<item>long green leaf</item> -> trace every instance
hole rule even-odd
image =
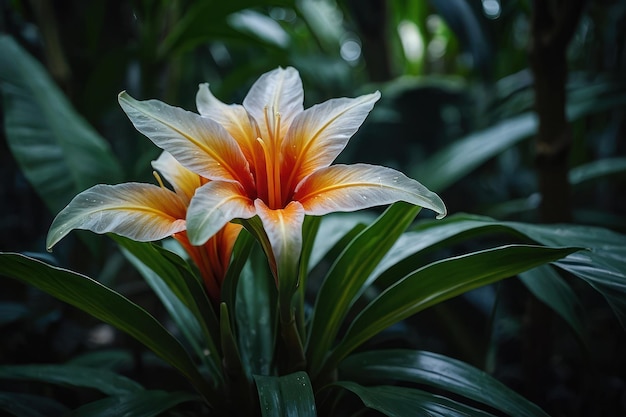
[[[259,395],[261,411],[263,417],[316,417],[316,407],[311,383],[308,376],[305,372],[297,372],[282,377],[264,376],[257,375],[254,377]]]
[[[214,338],[218,334],[219,328],[215,315],[201,283],[193,274],[186,263],[177,255],[153,243],[147,242],[139,242],[119,236],[111,234],[112,238],[121,246],[127,256],[144,276],[152,287],[157,293],[181,330],[186,336],[200,357],[204,359],[208,366],[212,376],[218,383],[222,381],[219,362],[220,352]],[[203,352],[206,348],[208,355]]]
[[[389,350],[369,351],[352,355],[342,362],[340,366],[340,378],[362,383],[369,384],[392,380],[426,385],[456,394],[489,406],[513,416],[520,417],[548,417],[541,409],[486,373],[463,362],[433,352],[395,349]]]
[[[203,334],[199,322],[186,305],[175,294],[170,288],[164,279],[151,269],[128,250],[122,249],[122,253],[142,276],[148,285],[161,301],[166,310],[189,345],[194,351],[198,358],[207,361],[214,366],[209,368],[212,376],[219,375],[219,368],[215,365],[213,354],[206,355],[203,340]]]
[[[39,63],[29,55],[9,36],[0,36],[0,87],[2,91],[4,120],[7,142],[23,173],[53,213],[57,212],[79,192],[95,184],[104,182],[115,183],[122,179],[122,171],[108,144],[73,108]]]
[[[63,385],[92,388],[109,395],[121,395],[142,390],[142,386],[136,382],[108,370],[91,368],[71,365],[34,364],[32,365],[0,365],[0,379],[23,380],[28,380]]]
[[[341,381],[334,384],[350,391],[357,395],[367,407],[378,411],[389,417],[423,416],[436,417],[447,417],[492,416],[492,414],[465,405],[438,395],[433,394],[416,389],[396,386],[375,386],[367,387],[348,381]]]
[[[62,404],[51,398],[28,394],[0,391],[0,410],[17,417],[61,417],[67,414],[68,408]]]
[[[476,288],[496,282],[537,266],[554,261],[574,252],[580,248],[553,248],[524,245],[510,245],[450,258],[435,262],[417,270],[387,289],[369,304],[353,321],[346,334],[331,355],[328,365],[329,370],[356,348],[378,333],[391,325],[433,305]]]
[[[566,266],[567,257],[556,265],[571,272],[577,277],[587,282],[603,295],[624,327],[626,328],[626,271],[626,236],[603,228],[587,226],[562,224],[552,225],[538,225],[516,222],[502,222],[486,217],[460,214],[435,222],[425,222],[420,224],[411,231],[406,233],[371,276],[381,288],[385,288],[395,282],[399,276],[407,275],[414,267],[415,263],[423,252],[456,241],[460,241],[487,234],[512,234],[517,238],[549,246],[578,246],[590,249],[586,256],[576,256],[574,264]],[[553,305],[554,310],[560,313]]]
[[[582,183],[586,181],[592,180],[612,175],[621,174],[626,173],[626,158],[622,157],[618,157],[614,158],[608,158],[602,159],[578,166],[570,170],[569,175],[569,182],[574,185]]]
[[[435,192],[440,192],[455,183],[488,160],[525,139],[534,135],[538,127],[536,115],[532,112],[528,112],[503,120],[488,128],[471,134],[454,142],[436,153],[426,161],[420,164],[411,177],[424,179],[423,184]],[[574,120],[585,115],[612,108],[623,107],[626,102],[623,85],[601,81],[599,83],[576,88],[568,92],[568,103],[567,114],[569,120]],[[438,175],[431,175],[434,171]]]
[[[317,296],[310,331],[307,340],[307,357],[309,361],[309,368],[314,375],[321,365],[326,354],[332,345],[347,312],[361,290],[366,279],[392,245],[413,220],[421,208],[404,203],[396,203],[388,208],[377,220],[354,239],[350,243],[336,261],[327,275]]]
[[[187,377],[197,390],[211,400],[216,400],[210,387],[198,371],[195,365],[182,345],[152,316],[139,306],[121,295],[86,276],[67,270],[51,266],[35,259],[14,253],[0,253],[0,274],[26,283],[78,308],[134,337],[160,357]]]
[[[153,390],[151,391],[141,391],[121,396],[109,397],[81,406],[69,415],[71,417],[98,417],[121,416],[144,417],[151,417],[161,415],[168,410],[181,403],[192,401],[199,401],[200,398],[188,392],[170,392]]]
[[[436,153],[426,161],[419,165],[418,169],[412,176],[416,178],[422,178],[424,185],[434,192],[440,192],[466,175],[486,161],[535,133],[537,128],[537,120],[535,114],[528,112],[502,121],[493,126],[460,139]],[[437,175],[431,175],[434,171]]]
[[[273,364],[276,333],[276,326],[277,318],[276,314],[277,292],[275,282],[264,253],[257,246],[251,255],[248,263],[242,272],[238,287],[235,308],[237,336],[239,342],[241,357],[249,377],[256,374],[267,375],[271,374],[271,368]]]

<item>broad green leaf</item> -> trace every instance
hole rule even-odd
[[[203,285],[192,273],[187,263],[174,253],[150,242],[139,242],[112,234],[110,236],[120,245],[130,260],[135,259],[134,265],[142,272],[150,284],[157,293],[168,310],[190,342],[194,344],[197,353],[207,364],[212,375],[218,383],[222,380],[219,361],[220,351],[215,340],[219,328],[215,314],[206,295]],[[203,352],[206,348],[208,355]]]
[[[118,416],[149,417],[158,416],[179,404],[190,401],[200,401],[200,398],[188,392],[170,392],[154,390],[148,391],[144,390],[121,396],[115,396],[106,398],[86,404],[73,411],[70,415],[72,417],[103,417]]]
[[[51,398],[28,394],[0,391],[0,410],[17,417],[59,417],[64,416],[68,413],[68,408],[62,404]]]
[[[499,281],[540,265],[557,260],[574,252],[580,248],[554,248],[525,245],[509,245],[450,258],[435,262],[423,267],[408,275],[384,291],[366,307],[361,312],[352,322],[345,335],[332,353],[326,368],[331,369],[356,348],[384,329],[426,308],[476,288]]]
[[[556,311],[571,327],[579,338],[583,345],[588,346],[588,339],[583,322],[582,305],[574,291],[567,283],[551,266],[543,265],[519,274],[519,278],[534,296]]]
[[[23,173],[52,212],[57,212],[79,192],[97,183],[116,183],[122,179],[122,171],[108,144],[72,107],[41,65],[8,36],[0,36],[0,88],[2,92],[4,120],[8,144]]]
[[[108,370],[90,368],[81,366],[69,365],[34,364],[32,365],[0,365],[0,378],[3,379],[36,381],[69,386],[83,387],[95,389],[105,394],[112,395],[121,395],[142,390],[142,386],[134,381],[122,376]]]
[[[492,414],[476,409],[441,396],[416,389],[396,386],[362,386],[353,382],[341,381],[334,384],[350,391],[357,395],[367,407],[378,411],[389,417],[423,416],[436,417],[434,416],[444,417],[492,416]]]
[[[611,175],[618,174],[622,174],[626,173],[626,158],[620,157],[608,158],[602,159],[578,166],[570,170],[569,175],[569,182],[574,185],[587,181],[600,178]]]
[[[310,332],[307,338],[307,356],[312,373],[316,373],[321,365],[325,356],[332,345],[347,312],[355,300],[368,276],[392,245],[413,220],[421,208],[404,203],[396,203],[388,208],[377,220],[352,240],[335,262],[328,273],[317,296],[310,328]]]
[[[210,387],[198,371],[195,365],[182,345],[152,316],[139,306],[111,289],[86,276],[64,269],[51,266],[20,254],[10,253],[0,253],[0,274],[26,283],[78,308],[134,337],[160,357],[187,377],[197,390],[211,400],[216,401]]]
[[[311,383],[308,376],[305,372],[298,372],[280,377],[254,375],[260,402],[261,412],[263,417],[316,417],[316,407]]]
[[[517,417],[548,417],[541,409],[486,373],[463,362],[439,354],[423,351],[393,349],[389,350],[369,351],[353,355],[344,360],[340,366],[340,379],[366,384],[373,384],[391,380],[426,385],[465,397]]]

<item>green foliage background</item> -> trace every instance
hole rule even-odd
[[[398,168],[440,194],[451,213],[467,212],[509,221],[537,222],[541,221],[533,138],[538,129],[528,51],[532,36],[530,1],[399,0],[165,1],[150,0],[91,2],[68,0],[50,2],[1,1],[0,85],[2,92],[2,132],[28,118],[33,130],[19,132],[18,139],[2,137],[0,157],[0,250],[36,252],[50,261],[90,275],[135,300],[159,318],[167,316],[157,299],[109,241],[78,233],[58,246],[53,255],[41,255],[51,218],[78,192],[97,182],[151,181],[149,162],[158,155],[151,143],[134,130],[117,104],[117,92],[124,90],[141,99],[154,98],[192,110],[198,83],[209,82],[216,96],[226,102],[240,102],[257,76],[278,66],[295,66],[305,81],[306,107],[331,97],[354,96],[380,89],[383,98],[339,159],[349,162],[365,162]],[[623,329],[608,307],[585,283],[568,281],[577,295],[560,300],[560,317],[547,308],[539,310],[544,333],[529,328],[529,299],[563,292],[539,285],[536,277],[527,275],[457,297],[389,329],[380,345],[434,350],[482,368],[538,403],[551,415],[617,415],[626,411],[626,340]],[[568,161],[573,223],[602,227],[626,233],[626,4],[616,1],[588,1],[568,49],[567,110],[573,141]],[[147,386],[165,381],[174,389],[185,384],[130,340],[95,321],[54,300],[16,282],[3,280],[0,295],[0,363],[60,363],[104,347],[129,348],[140,361],[120,357],[120,367]],[[530,389],[524,363],[532,350],[544,351],[538,385]],[[442,248],[443,256],[481,249],[499,240],[496,235]],[[46,80],[31,74],[48,74],[67,100],[47,95]],[[48,165],[37,165],[40,155],[59,157]],[[416,263],[436,257],[429,252],[410,259]],[[75,117],[72,108],[84,119],[77,124],[63,123]],[[57,387],[59,395],[72,402],[70,392]],[[39,99],[34,103],[24,99],[29,93]],[[42,64],[32,63],[24,50]]]

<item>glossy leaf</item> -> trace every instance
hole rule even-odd
[[[345,379],[365,384],[372,384],[390,380],[406,382],[430,386],[438,390],[443,390],[489,406],[513,416],[528,417],[548,417],[541,409],[486,373],[461,361],[432,352],[394,349],[390,350],[369,351],[352,355],[342,362],[340,366],[341,379]]]
[[[185,337],[186,341],[196,354],[198,358],[205,359],[211,358],[212,355],[205,355],[204,352],[202,331],[198,321],[187,306],[182,302],[170,288],[164,279],[140,260],[127,250],[122,249],[122,253],[142,276],[148,285],[161,301],[161,302],[182,335]],[[212,360],[208,363],[213,363],[212,373],[219,372],[219,369]]]
[[[65,416],[68,411],[67,407],[53,399],[46,397],[22,393],[0,391],[0,410],[17,417],[58,417]]]
[[[307,354],[310,368],[313,372],[318,371],[328,350],[332,345],[347,312],[353,303],[362,286],[366,279],[395,241],[409,225],[420,210],[419,206],[412,206],[406,203],[396,203],[388,208],[376,221],[352,240],[335,262],[328,273],[317,296],[309,334],[307,340]]]
[[[561,258],[579,249],[577,248],[555,248],[521,245],[510,245],[445,259],[425,266],[408,275],[387,289],[362,310],[349,327],[346,334],[332,353],[327,367],[331,368],[344,358],[357,347],[378,333],[391,325],[433,305],[476,288],[510,277],[529,269]]]
[[[528,241],[549,246],[563,246],[572,245],[590,249],[586,256],[577,256],[571,265],[566,262],[569,257],[556,264],[589,283],[603,295],[624,327],[626,328],[626,289],[623,285],[626,281],[626,265],[622,262],[626,257],[626,236],[603,228],[588,226],[560,224],[556,225],[538,225],[516,222],[500,222],[487,217],[467,215],[455,215],[436,222],[423,222],[402,237],[403,248],[394,247],[381,263],[382,267],[374,272],[380,274],[369,279],[376,279],[376,283],[382,287],[386,287],[395,281],[397,277],[408,273],[422,252],[452,242],[466,240],[480,235],[508,233]]]
[[[144,390],[130,394],[105,398],[94,402],[89,403],[80,407],[70,414],[73,417],[101,417],[118,416],[149,417],[158,416],[179,404],[191,401],[199,401],[200,398],[188,392],[170,392],[153,390],[149,391]]]
[[[88,277],[68,270],[51,266],[37,260],[16,253],[1,253],[0,274],[22,281],[80,309],[105,322],[131,335],[188,378],[197,390],[210,399],[213,395],[212,391],[181,344],[152,316],[139,306],[116,292]]]
[[[604,296],[616,315],[622,326],[626,330],[626,266],[623,259],[617,259],[605,257],[593,252],[586,252],[579,254],[573,254],[555,263],[556,266],[567,271],[584,280]]]
[[[263,417],[316,417],[316,407],[311,383],[308,376],[305,372],[298,372],[280,377],[255,375],[255,380],[259,397],[261,412]]]
[[[219,361],[220,351],[215,340],[219,328],[215,314],[206,295],[204,287],[189,269],[189,265],[176,254],[150,242],[139,242],[116,235],[110,235],[122,248],[126,254],[148,281],[151,286],[160,298],[180,328],[195,348],[199,357],[203,359],[208,366],[212,376],[218,383],[222,380]],[[209,351],[207,356],[203,350]]]
[[[522,273],[518,276],[521,281],[535,297],[543,302],[558,313],[570,326],[575,332],[584,345],[588,345],[588,340],[583,321],[583,315],[582,304],[573,290],[561,276],[550,266],[544,265]]]
[[[334,384],[350,391],[357,395],[367,407],[378,411],[389,417],[403,417],[417,415],[447,417],[461,416],[465,417],[472,416],[492,416],[492,414],[459,403],[438,395],[411,388],[395,386],[363,386],[349,381],[341,381]]]
[[[241,352],[241,357],[249,377],[255,374],[267,375],[271,374],[271,368],[273,364],[276,333],[276,313],[277,293],[275,283],[264,254],[257,245],[252,252],[249,263],[242,272],[237,290],[235,308],[237,335]]]
[[[107,370],[90,368],[82,366],[64,365],[34,364],[36,365],[0,365],[0,379],[21,380],[29,380],[61,385],[65,385],[90,388],[95,389],[107,395],[121,395],[142,390],[144,389],[140,384],[123,376]]]
[[[121,180],[121,167],[113,155],[107,142],[77,113],[40,64],[8,36],[1,36],[0,41],[0,85],[2,89],[4,121],[8,144],[23,173],[53,213],[57,212],[79,192],[97,183],[115,183]]]

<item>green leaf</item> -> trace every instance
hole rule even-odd
[[[381,263],[388,268],[377,277],[376,284],[384,288],[396,281],[397,277],[408,272],[423,251],[456,241],[466,240],[480,235],[508,233],[528,241],[549,246],[579,246],[591,250],[585,255],[571,255],[555,265],[567,270],[588,283],[604,296],[625,329],[626,327],[626,265],[623,261],[626,257],[626,236],[609,230],[597,227],[565,224],[539,225],[515,222],[500,222],[487,217],[467,215],[454,215],[436,222],[429,221],[419,224],[414,230],[405,234],[404,249],[397,251],[397,247],[392,248],[389,259],[384,259]]]
[[[443,417],[464,416],[492,416],[492,414],[470,407],[443,397],[412,388],[393,386],[376,386],[366,387],[349,381],[341,381],[334,384],[350,391],[357,395],[367,407],[378,411],[389,417],[421,416],[421,415],[433,417],[438,416]]]
[[[91,351],[73,357],[65,363],[68,365],[92,368],[104,368],[102,369],[117,371],[121,369],[129,369],[133,364],[133,355],[129,350],[115,349]]]
[[[26,177],[53,213],[58,211],[63,207],[79,192],[97,183],[120,182],[122,171],[108,144],[73,108],[51,79],[40,63],[30,56],[10,36],[0,36],[0,87],[2,91],[4,119],[7,140],[11,151]]]
[[[535,133],[537,128],[537,120],[535,114],[529,112],[501,121],[493,126],[458,140],[441,150],[437,152],[426,161],[421,164],[412,177],[423,179],[422,183],[432,191],[439,192],[445,189],[459,180],[486,161]],[[432,175],[435,171],[436,175]]]
[[[338,242],[343,241],[346,236],[349,236],[345,244],[339,245],[342,249],[360,232],[366,227],[365,223],[369,224],[376,219],[368,213],[364,212],[355,212],[353,213],[331,213],[322,217],[318,232],[317,232],[308,264],[309,271],[327,256],[332,250]]]
[[[210,399],[216,400],[210,388],[181,344],[152,316],[142,308],[111,289],[86,276],[67,270],[51,266],[32,258],[13,253],[0,253],[0,274],[13,278],[33,286],[53,296],[78,308],[134,337],[160,357],[187,377],[197,390]]]
[[[234,306],[236,301],[236,297],[239,279],[249,257],[256,242],[253,236],[244,228],[240,232],[232,251],[231,262],[225,276],[221,290],[221,300],[229,306]]]
[[[0,409],[16,417],[61,417],[67,414],[68,408],[62,404],[50,398],[29,394],[0,391]]]
[[[241,357],[249,377],[255,374],[270,375],[273,362],[276,333],[276,326],[277,318],[276,314],[277,294],[276,286],[266,258],[259,246],[257,246],[250,257],[250,262],[243,270],[239,282],[235,307],[236,325]]]
[[[312,386],[308,376],[305,372],[298,372],[280,377],[254,375],[260,402],[262,417],[316,417],[315,399],[313,393]]]
[[[616,259],[603,256],[593,252],[586,252],[579,254],[573,254],[555,263],[556,266],[571,273],[585,281],[604,296],[610,306],[624,329],[626,329],[626,266],[623,259]]]
[[[553,309],[570,325],[584,346],[589,346],[588,339],[583,322],[582,306],[576,294],[563,278],[550,266],[544,265],[519,274],[519,278],[522,282],[536,298],[540,300]]]
[[[548,416],[541,409],[486,373],[465,363],[439,354],[423,351],[393,349],[389,350],[369,351],[352,355],[342,362],[340,366],[340,378],[368,384],[392,380],[427,385],[437,389],[450,392],[489,406],[513,416],[526,417]]]
[[[0,365],[0,378],[4,379],[19,380],[29,380],[69,386],[92,388],[109,395],[121,395],[142,390],[144,389],[140,384],[123,376],[107,370],[90,368],[81,366],[67,365],[38,364],[34,365]]]
[[[307,340],[307,356],[312,374],[316,373],[322,365],[325,356],[332,345],[347,312],[362,289],[366,279],[392,245],[413,220],[421,208],[407,203],[396,203],[388,208],[375,222],[353,239],[337,259],[325,278],[316,299],[310,330]]]
[[[626,173],[626,158],[620,157],[608,158],[602,159],[578,166],[570,170],[569,175],[569,182],[574,185],[587,181],[613,175]]]
[[[423,179],[423,184],[434,192],[440,192],[458,181],[483,163],[523,140],[535,134],[538,126],[536,115],[532,112],[527,112],[501,121],[486,129],[471,134],[456,141],[437,152],[427,160],[419,165],[411,177]],[[626,101],[626,96],[623,92],[623,86],[602,81],[598,83],[574,89],[568,93],[568,119],[573,120],[586,115],[612,108],[623,107]],[[431,175],[434,171],[438,175]]]
[[[511,245],[486,250],[446,259],[432,263],[415,271],[387,289],[362,310],[349,327],[346,334],[332,353],[328,361],[327,369],[331,369],[357,347],[384,329],[426,308],[476,288],[496,282],[537,266],[554,261],[572,253],[580,248],[553,248],[524,245]]]
[[[205,350],[203,340],[203,334],[199,322],[186,305],[179,299],[168,285],[165,280],[130,252],[122,248],[122,253],[142,276],[146,282],[159,299],[183,336],[199,358],[212,365],[209,369],[213,377],[219,375],[219,368],[214,362],[215,355],[205,354]],[[218,353],[215,349],[213,354]]]
[[[125,395],[105,398],[82,406],[72,412],[69,417],[101,417],[118,416],[149,417],[158,416],[179,404],[190,401],[199,401],[200,398],[188,392],[170,392],[153,390],[151,391],[140,391]]]
[[[220,352],[214,339],[219,330],[217,319],[208,299],[202,283],[196,278],[189,268],[188,264],[176,254],[150,242],[138,242],[134,240],[111,234],[112,239],[120,245],[128,258],[142,274],[147,281],[160,298],[185,336],[195,349],[199,357],[203,359],[208,366],[212,376],[219,384],[222,380],[219,361]],[[206,347],[208,356],[204,351]]]

